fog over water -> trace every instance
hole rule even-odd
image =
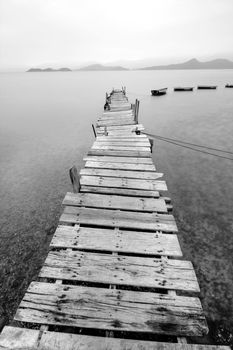
[[[233,121],[233,89],[224,89],[225,83],[233,83],[233,70],[210,70],[206,71],[141,71],[42,73],[2,73],[0,80],[0,176],[1,218],[0,273],[3,277],[0,292],[0,313],[11,318],[31,279],[35,278],[47,254],[49,244],[61,211],[61,203],[65,193],[71,189],[68,173],[69,168],[75,164],[79,171],[84,164],[82,159],[94,140],[91,124],[95,122],[103,109],[105,93],[115,87],[126,86],[128,98],[132,103],[137,97],[140,101],[139,120],[150,133],[233,151],[232,139]],[[164,172],[174,207],[174,214],[178,224],[180,241],[185,259],[192,261],[201,287],[201,297],[203,306],[209,321],[224,321],[229,328],[233,318],[233,237],[232,233],[233,225],[232,215],[233,199],[233,161],[221,159],[206,155],[160,141],[155,141],[153,156],[158,172]],[[172,91],[174,86],[195,86],[199,84],[219,85],[217,90],[198,91],[178,93]],[[150,89],[169,87],[167,95],[159,97],[150,97]]]

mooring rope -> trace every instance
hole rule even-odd
[[[214,153],[199,149],[191,147],[192,146],[194,146],[200,148],[212,150],[223,153],[229,154],[233,154],[233,152],[231,151],[220,149],[208,146],[200,145],[181,140],[168,138],[166,137],[141,131],[141,133],[145,134],[158,140],[162,141],[178,146],[192,150],[198,152],[205,154],[214,156],[220,158],[227,159],[233,161],[233,158],[228,157]]]

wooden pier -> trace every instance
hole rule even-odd
[[[192,263],[181,258],[182,254],[177,235],[178,229],[172,211],[170,199],[166,197],[167,187],[162,173],[157,172],[151,156],[151,143],[147,136],[139,132],[145,128],[138,121],[138,102],[131,106],[123,89],[114,91],[106,98],[109,107],[98,120],[96,126],[96,140],[85,158],[85,167],[80,171],[79,182],[73,168],[71,174],[75,193],[67,193],[63,201],[64,209],[58,226],[51,242],[50,251],[36,281],[32,282],[19,306],[12,325],[4,327],[0,337],[0,349],[83,350],[179,350],[230,349],[224,346],[190,345],[189,337],[207,335],[208,328],[198,295],[199,287]]]

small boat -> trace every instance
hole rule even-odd
[[[216,86],[202,85],[200,85],[196,88],[199,89],[215,89],[218,87]]]
[[[233,88],[233,84],[227,84],[226,83],[225,88]]]
[[[174,91],[193,91],[193,87],[176,87],[175,86]]]
[[[159,96],[167,94],[166,93],[167,88],[161,88],[163,89],[151,90],[152,97],[153,96]]]

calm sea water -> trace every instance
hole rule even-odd
[[[47,254],[49,244],[61,211],[61,202],[66,192],[71,190],[68,174],[69,169],[74,163],[79,170],[83,165],[82,159],[94,140],[91,125],[102,111],[106,91],[110,91],[112,87],[126,86],[129,99],[133,102],[138,97],[140,101],[139,121],[143,123],[149,133],[156,134],[233,151],[232,139],[233,123],[233,89],[224,89],[225,83],[233,83],[233,70],[202,71],[137,71],[113,72],[22,73],[0,74],[0,173],[1,219],[0,271],[2,275],[0,314],[8,319],[12,316],[29,283],[37,274]],[[164,173],[173,200],[174,212],[180,231],[179,237],[185,259],[192,260],[200,283],[202,303],[212,330],[219,321],[223,322],[225,328],[231,328],[233,316],[233,233],[232,209],[233,205],[233,162],[198,153],[156,140],[153,155],[158,170]],[[219,85],[216,91],[173,92],[172,86],[195,86],[199,84],[208,84]],[[168,95],[160,97],[150,97],[150,89],[168,87]]]

